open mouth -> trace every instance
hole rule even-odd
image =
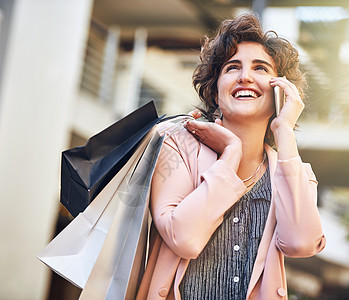
[[[233,92],[233,97],[239,99],[255,99],[259,97],[261,95],[258,95],[255,91],[247,89],[241,89],[243,90],[239,90],[234,93]]]

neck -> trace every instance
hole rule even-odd
[[[225,122],[223,118],[223,126],[227,128],[240,138],[242,145],[242,156],[237,174],[241,179],[248,178],[256,169],[263,159],[264,153],[264,140],[267,127],[268,123],[252,122],[248,124],[240,124]],[[262,171],[266,168],[261,168],[261,173]]]

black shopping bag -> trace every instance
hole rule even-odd
[[[99,133],[89,139],[85,145],[77,147],[67,150],[62,153],[61,178],[61,196],[60,201],[74,217],[84,210],[89,204],[107,184],[129,159],[137,148],[137,146],[142,139],[163,117],[158,117],[153,101],[151,101]]]

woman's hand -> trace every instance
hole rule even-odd
[[[196,138],[217,153],[220,157],[220,159],[227,161],[234,170],[237,171],[241,159],[242,153],[242,146],[240,138],[226,128],[222,126],[222,121],[218,119],[214,123],[210,122],[194,121],[189,121],[185,126],[188,131]]]
[[[281,110],[279,116],[274,119],[271,123],[270,128],[273,132],[276,145],[278,152],[278,158],[282,160],[286,160],[299,155],[296,141],[294,132],[294,128],[298,119],[302,112],[304,108],[304,104],[295,85],[288,80],[284,77],[276,77],[271,80],[270,83],[272,87],[278,86],[284,91],[285,95],[285,101],[284,105]]]
[[[278,86],[284,91],[285,95],[285,101],[284,105],[281,110],[279,116],[275,118],[272,122],[270,127],[274,134],[276,134],[277,129],[282,128],[294,129],[296,123],[304,108],[304,104],[295,85],[288,80],[284,77],[276,77],[271,79],[270,84],[273,87]]]

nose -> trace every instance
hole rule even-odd
[[[253,77],[249,69],[244,68],[242,69],[241,70],[240,75],[238,79],[238,83],[252,83],[254,81],[253,78]]]

